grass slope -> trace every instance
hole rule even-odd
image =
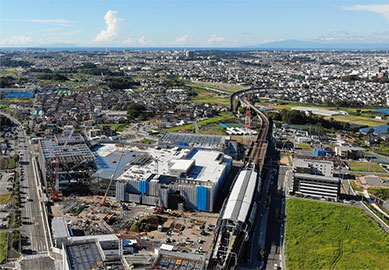
[[[287,269],[388,269],[389,263],[389,235],[382,230],[376,222],[360,209],[350,206],[345,206],[313,201],[294,199],[288,199],[287,204],[287,216],[286,233],[287,257],[286,259]]]

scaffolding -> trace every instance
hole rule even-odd
[[[46,140],[41,140],[39,143],[39,161],[45,183],[48,187],[55,188],[57,175],[58,175],[58,189],[65,189],[69,184],[78,183],[83,180],[88,179],[96,170],[96,157],[85,143],[66,145],[59,145],[56,141]]]

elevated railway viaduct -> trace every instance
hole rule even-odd
[[[258,89],[245,90],[234,93],[231,97],[231,111],[236,112],[239,104],[244,104],[252,109],[258,116],[258,118],[261,122],[257,138],[251,145],[247,155],[247,161],[244,168],[238,174],[230,190],[230,193],[223,206],[219,217],[212,248],[208,258],[208,269],[236,269],[236,268],[241,257],[244,253],[245,247],[249,242],[255,223],[259,206],[257,204],[262,185],[261,174],[267,150],[269,129],[269,121],[265,114],[249,102],[249,100],[245,97],[247,94],[268,91],[267,89]]]

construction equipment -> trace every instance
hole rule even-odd
[[[154,209],[153,213],[156,214],[163,214],[164,210],[163,205],[160,205]]]
[[[75,129],[73,128],[70,133],[66,140],[62,150],[58,152],[55,156],[56,164],[56,178],[54,190],[51,195],[53,201],[58,201],[59,199],[59,158],[61,154],[65,151],[67,151],[67,148],[66,148],[73,134]]]
[[[107,206],[111,206],[106,200],[111,186],[114,179],[117,171],[118,169],[123,156],[124,156],[124,152],[122,152],[120,156],[119,160],[116,165],[115,169],[112,175],[108,186],[102,201],[102,205]]]

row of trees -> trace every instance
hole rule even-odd
[[[106,81],[108,85],[109,88],[118,90],[123,89],[135,88],[140,86],[140,82],[135,81],[130,77],[122,77],[114,78],[110,77],[112,78],[107,78]]]

